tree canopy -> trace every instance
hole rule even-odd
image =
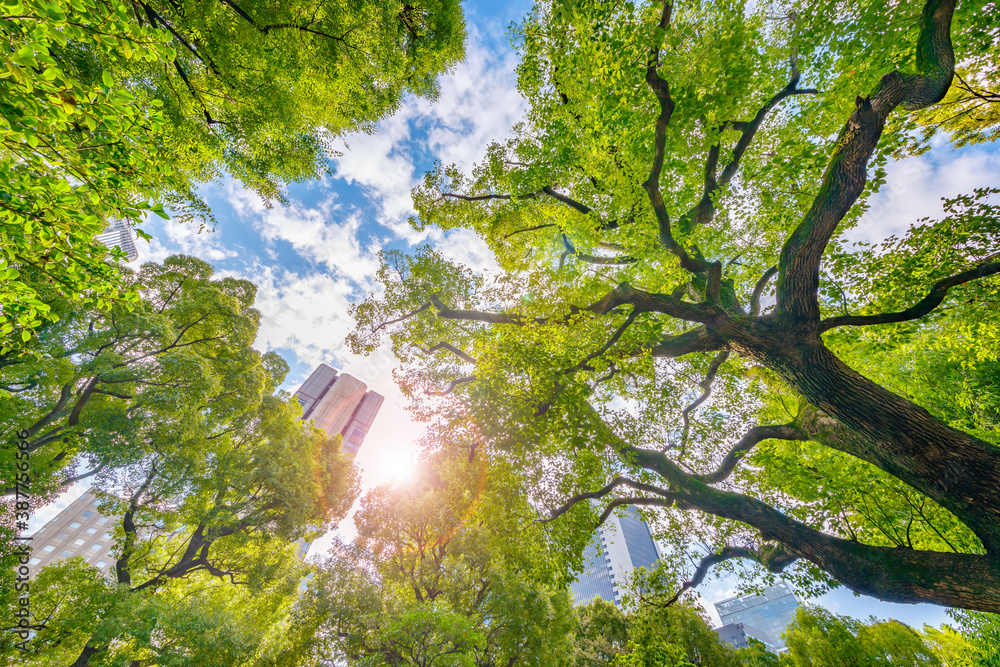
[[[351,545],[337,545],[325,560],[298,605],[295,623],[300,638],[288,655],[291,664],[394,665],[496,667],[515,665],[564,665],[573,620],[559,557],[549,552],[544,533],[525,504],[523,492],[501,464],[476,449],[470,432],[455,424],[450,431],[423,452],[411,478],[375,487],[364,496],[356,520],[359,538]]]
[[[340,454],[341,436],[330,437],[300,422],[300,406],[270,394],[250,413],[233,418],[227,431],[209,439],[159,438],[156,447],[135,461],[119,466],[96,487],[102,492],[101,513],[117,520],[110,525],[117,541],[111,581],[95,569],[64,562],[55,565],[59,574],[48,574],[48,567],[33,585],[32,624],[37,629],[24,664],[71,664],[77,666],[111,664],[126,657],[164,664],[196,665],[213,653],[221,656],[217,664],[247,664],[270,639],[269,628],[282,624],[307,568],[297,562],[298,538],[312,537],[345,515],[358,491],[352,464]],[[218,619],[232,617],[232,621],[217,628]]]
[[[136,289],[140,300],[134,304],[116,304],[109,309],[83,306],[48,286],[37,273],[25,273],[44,295],[58,319],[45,322],[27,347],[28,356],[12,350],[0,356],[0,422],[5,439],[13,443],[17,433],[26,431],[27,451],[31,458],[32,493],[38,504],[76,481],[96,475],[113,475],[115,468],[140,461],[168,443],[202,442],[205,447],[231,429],[234,420],[255,412],[261,401],[281,384],[289,367],[276,353],[261,354],[252,348],[260,322],[260,313],[253,307],[257,287],[246,280],[213,277],[214,271],[207,263],[190,257],[173,256],[160,263],[147,263],[134,272],[126,269],[123,277],[130,289]],[[14,494],[12,460],[3,464],[3,495]]]
[[[212,213],[196,191],[199,183],[230,174],[269,200],[283,199],[284,185],[326,173],[333,139],[349,131],[371,130],[375,122],[394,111],[406,93],[434,96],[437,77],[464,57],[464,19],[455,0],[417,0],[393,2],[156,2],[113,3],[102,0],[26,0],[6,4],[0,14],[4,72],[0,74],[0,170],[5,180],[0,203],[0,352],[22,348],[37,327],[56,316],[35,283],[20,276],[31,271],[85,306],[108,307],[112,302],[133,303],[136,297],[96,236],[115,220],[136,228],[151,213],[212,225]]]
[[[995,32],[995,16],[983,4],[933,0],[894,4],[752,3],[541,3],[519,29],[520,88],[531,104],[528,119],[509,143],[495,144],[471,174],[440,165],[414,193],[419,213],[414,226],[470,227],[493,249],[502,270],[487,276],[447,261],[432,249],[383,252],[382,291],[356,307],[355,351],[371,351],[387,334],[405,368],[400,376],[407,391],[459,401],[480,427],[485,446],[504,453],[535,488],[532,499],[560,524],[586,528],[623,504],[653,508],[678,570],[701,559],[680,590],[699,584],[710,567],[746,558],[772,573],[784,572],[809,593],[837,583],[882,599],[998,611],[1000,575],[1000,450],[996,434],[997,284],[998,220],[994,189],[973,191],[948,202],[941,220],[914,220],[910,231],[876,246],[844,239],[884,182],[887,159],[923,150],[917,130],[953,84],[956,60],[982,69],[983,25]]]

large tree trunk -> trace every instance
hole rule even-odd
[[[756,360],[777,373],[809,401],[859,436],[842,442],[842,450],[871,463],[928,496],[953,513],[977,535],[992,558],[1000,558],[1000,449],[968,434],[945,425],[923,408],[889,391],[853,370],[833,354],[814,333],[793,337],[774,320],[762,317],[749,326],[735,328],[730,338],[741,353]]]

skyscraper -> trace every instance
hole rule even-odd
[[[779,650],[783,650],[786,646],[781,636],[787,626],[793,619],[798,603],[790,587],[784,582],[780,582],[774,586],[767,588],[762,595],[750,595],[730,598],[714,603],[723,625],[742,623],[765,633],[770,637],[771,643]]]
[[[109,553],[115,544],[113,533],[115,518],[102,516],[97,510],[97,497],[89,490],[56,516],[31,537],[32,556],[29,562],[34,573],[54,561],[80,555],[90,564],[107,572],[117,557]]]
[[[125,222],[120,220],[116,220],[109,225],[102,233],[97,235],[96,239],[100,241],[109,248],[117,246],[126,254],[129,262],[135,261],[138,257],[138,252],[133,239],[130,225]]]
[[[343,434],[343,452],[351,456],[356,455],[373,423],[384,400],[383,396],[373,391],[369,391],[364,383],[349,374],[342,374],[325,364],[320,364],[307,379],[294,395],[303,408],[302,420],[312,420],[316,426],[323,429],[328,435]]]
[[[651,569],[659,558],[659,552],[647,525],[634,507],[630,507],[623,518],[613,514],[599,527],[584,552],[584,569],[571,586],[575,604],[585,604],[598,597],[620,606],[625,585],[633,571],[640,567]]]
[[[772,644],[769,635],[749,625],[742,623],[730,623],[714,630],[719,637],[720,640],[738,649],[745,648],[750,645],[750,639],[754,639],[763,643],[768,650],[777,651],[776,647]]]

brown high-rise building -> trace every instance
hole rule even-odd
[[[303,407],[302,420],[311,420],[331,436],[338,433],[343,434],[343,452],[351,456],[356,455],[373,423],[384,400],[384,396],[369,390],[365,384],[351,375],[341,374],[326,364],[320,364],[294,395]]]

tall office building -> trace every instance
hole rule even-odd
[[[329,435],[343,434],[343,451],[350,456],[356,455],[373,423],[384,400],[383,396],[373,391],[369,391],[363,382],[348,374],[341,374],[326,364],[320,364],[294,395],[303,408],[302,420],[310,420]]]
[[[95,237],[109,248],[117,246],[126,254],[129,262],[135,261],[138,257],[138,252],[132,234],[131,226],[125,222],[120,220],[116,220],[109,225],[102,233]]]
[[[777,651],[777,647],[772,644],[769,636],[765,633],[753,627],[743,623],[730,623],[714,630],[721,641],[727,643],[737,649],[746,648],[750,645],[750,638],[759,641],[770,651]]]
[[[730,598],[714,603],[723,625],[742,623],[763,632],[770,638],[770,642],[780,651],[785,649],[785,644],[781,636],[794,617],[798,603],[790,587],[784,582],[780,582],[774,586],[767,588],[762,595],[752,595]]]
[[[113,532],[115,523],[114,518],[102,516],[97,510],[97,497],[89,490],[56,516],[31,537],[32,556],[29,562],[34,573],[54,561],[80,555],[90,564],[108,572],[117,557],[109,553],[115,544]]]
[[[625,585],[634,570],[640,567],[652,569],[659,558],[659,552],[648,527],[634,507],[629,507],[626,516],[620,517],[613,514],[599,527],[584,553],[584,569],[570,588],[576,605],[589,603],[597,596],[620,607]]]

